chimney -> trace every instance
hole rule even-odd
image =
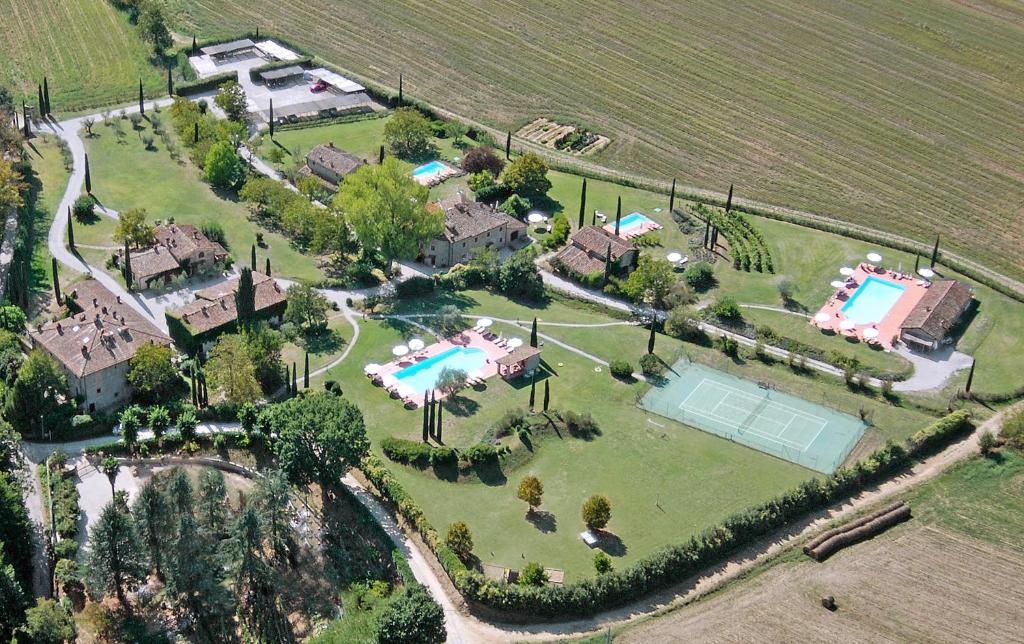
[[[81,348],[82,355],[88,360],[89,354],[87,347],[83,344]]]
[[[97,298],[94,297],[93,300],[93,307],[95,307],[98,305],[98,301]]]
[[[43,325],[44,324],[40,323],[38,324],[37,325],[37,332],[41,333],[43,329]]]
[[[101,308],[103,314],[105,315],[109,312],[108,311],[106,306],[103,306],[102,309]]]
[[[62,326],[59,321],[58,323],[57,321],[56,326],[57,333],[62,335],[63,333]]]
[[[122,304],[120,295],[117,295],[116,298],[116,300],[119,305],[121,302]]]
[[[222,309],[226,310],[227,308],[226,304],[226,300],[222,299],[221,298],[220,302]]]

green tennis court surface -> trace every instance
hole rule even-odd
[[[830,474],[838,468],[859,440],[867,425],[856,417],[771,389],[769,385],[752,382],[683,359],[674,365],[664,384],[652,387],[640,402],[640,406],[647,410],[822,473]]]

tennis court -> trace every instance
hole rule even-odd
[[[859,440],[867,425],[858,418],[775,390],[767,383],[755,383],[684,359],[675,364],[663,385],[652,387],[640,402],[640,406],[647,410],[822,473],[830,474],[838,468]]]

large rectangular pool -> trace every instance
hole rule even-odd
[[[633,212],[620,220],[619,230],[620,234],[625,234],[639,228],[648,223],[654,223],[650,218],[639,212]],[[612,224],[614,228],[614,221]]]
[[[905,291],[903,286],[871,276],[868,276],[841,309],[845,317],[859,325],[877,324],[883,320]]]
[[[394,375],[401,383],[421,394],[434,388],[439,375],[444,368],[459,369],[463,371],[468,375],[483,368],[486,363],[486,353],[481,349],[470,347],[455,347],[398,372]]]
[[[420,166],[413,170],[413,176],[417,178],[440,173],[448,169],[448,165],[436,160],[421,166]]]

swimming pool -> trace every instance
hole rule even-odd
[[[639,212],[634,212],[621,219],[619,226],[619,233],[627,233],[644,225],[649,223],[653,224],[654,223],[651,219]]]
[[[851,320],[859,325],[880,323],[906,290],[903,286],[868,276],[841,309],[847,319]]]
[[[419,177],[440,173],[448,169],[448,165],[436,160],[419,167],[413,170],[413,177]]]
[[[400,383],[409,387],[421,394],[434,388],[438,377],[444,368],[460,369],[469,374],[483,368],[486,362],[486,353],[481,349],[470,347],[455,347],[400,371],[395,374]]]

